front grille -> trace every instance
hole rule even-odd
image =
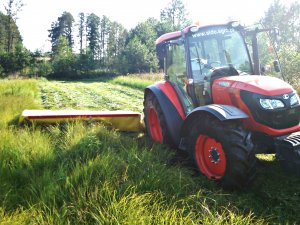
[[[252,115],[256,122],[267,126],[276,129],[283,129],[292,127],[298,125],[300,120],[300,104],[292,107],[286,103],[287,100],[281,100],[285,102],[286,106],[285,108],[280,109],[268,110],[264,109],[260,106],[259,99],[262,98],[272,98],[279,99],[283,96],[264,96],[259,94],[253,93],[247,91],[241,90],[241,97],[243,101],[247,106],[250,110]]]

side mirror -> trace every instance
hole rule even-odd
[[[262,66],[261,69],[261,74],[265,74],[266,70],[265,66]]]
[[[270,35],[274,41],[279,42],[281,39],[279,29],[276,27],[270,31]]]
[[[277,28],[275,28],[275,33],[276,37],[275,35],[277,41],[279,41],[281,39],[279,29]]]
[[[166,54],[166,45],[165,43],[161,43],[157,45],[156,46],[156,52],[159,59],[162,60],[165,58]]]
[[[171,40],[167,43],[170,45],[180,45],[184,44],[184,41],[181,37],[180,39],[172,40]]]
[[[184,41],[181,37],[180,39],[172,40],[171,40],[167,42],[163,42],[156,45],[156,52],[159,59],[162,60],[165,58],[166,54],[166,49],[168,46],[177,45],[183,45],[184,43]]]
[[[277,60],[276,59],[273,63],[275,71],[278,72],[280,72],[281,71],[279,61]]]

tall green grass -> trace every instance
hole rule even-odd
[[[43,130],[28,128],[17,130],[9,130],[1,134],[0,140],[1,161],[0,194],[2,218],[1,222],[23,223],[54,224],[185,224],[221,224],[225,223],[248,224],[253,222],[262,223],[266,220],[257,218],[250,212],[245,212],[227,203],[215,202],[223,198],[223,194],[215,189],[209,182],[193,178],[190,170],[168,164],[174,155],[161,146],[153,143],[144,138],[137,135],[127,135],[108,130],[101,126],[94,125],[86,126],[80,123],[66,124],[65,127],[53,126]],[[200,184],[211,188],[216,192],[200,190]]]
[[[162,74],[134,74],[136,75],[123,76],[119,76],[109,81],[110,83],[115,84],[121,85],[137,89],[142,90],[143,90],[148,86],[158,81],[163,80],[163,78]]]
[[[0,131],[0,224],[243,224],[272,224],[276,223],[291,224],[300,222],[299,210],[300,190],[299,179],[288,176],[281,171],[278,164],[267,158],[261,157],[259,170],[260,175],[254,186],[245,192],[227,192],[222,190],[214,183],[199,175],[191,168],[189,159],[182,153],[173,151],[165,146],[154,143],[142,134],[120,133],[105,127],[100,124],[85,124],[78,122],[48,126],[11,126],[10,121],[14,116],[2,122],[3,111],[0,111],[0,118],[3,125]],[[11,104],[5,105],[7,111],[18,115],[24,108],[20,102],[6,100],[17,96],[21,92],[28,103],[26,107],[41,107],[38,98],[39,94],[36,81],[8,81],[7,86],[14,86],[12,82],[20,83],[21,91],[9,91],[1,95],[1,100]],[[30,83],[32,87],[27,88]]]
[[[10,124],[16,124],[18,120],[19,116],[24,109],[36,109],[41,107],[39,96],[39,90],[37,86],[37,80],[1,80],[0,85],[0,128],[8,126]]]
[[[36,85],[37,81],[35,80],[1,80],[0,85],[0,96],[17,96],[32,97],[33,99],[37,97],[39,93]]]

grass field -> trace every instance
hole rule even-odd
[[[253,186],[244,191],[229,192],[222,190],[213,182],[195,172],[186,156],[149,140],[144,134],[116,132],[100,124],[84,124],[79,122],[60,125],[44,126],[18,126],[18,118],[23,109],[83,109],[114,110],[123,109],[142,112],[143,88],[154,81],[127,77],[121,77],[112,79],[77,81],[15,80],[7,81],[1,80],[0,87],[0,224],[205,224],[295,224],[300,222],[300,179],[284,173],[272,155],[259,155],[258,177]]]

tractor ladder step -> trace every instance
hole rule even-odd
[[[300,132],[296,132],[287,136],[277,138],[275,143],[276,149],[276,156],[285,170],[291,174],[293,174],[299,177],[300,177]]]
[[[289,143],[292,144],[293,147],[299,146],[300,144],[300,132],[299,132],[292,134],[284,139],[284,141]]]

